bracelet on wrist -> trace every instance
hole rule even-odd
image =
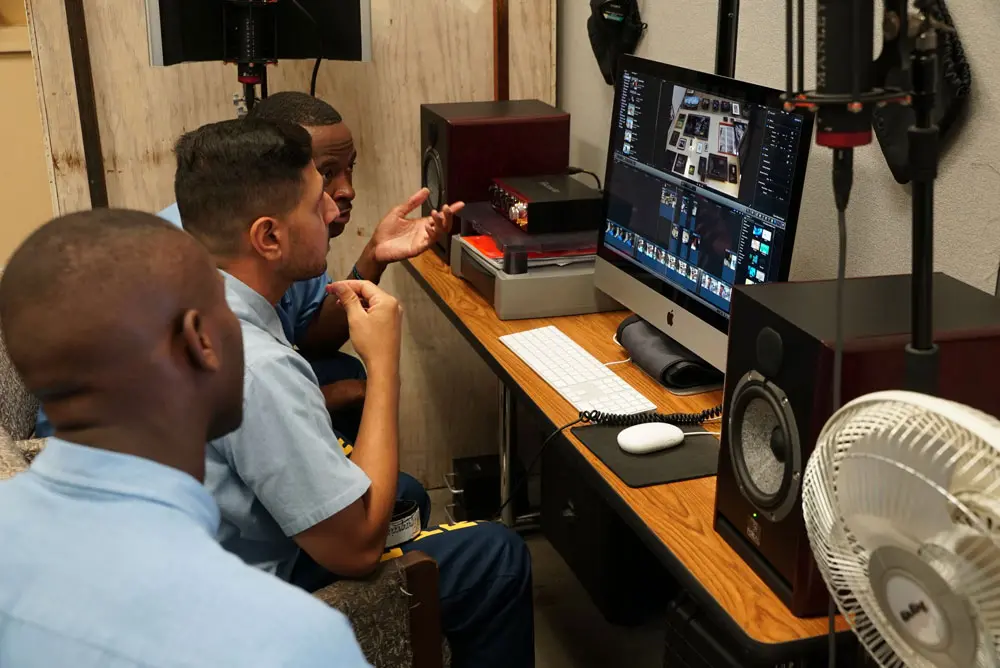
[[[363,277],[358,270],[356,263],[352,268],[349,277],[350,279],[355,280],[363,281],[368,280]],[[378,280],[372,281],[372,283],[378,285]]]

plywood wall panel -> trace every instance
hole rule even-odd
[[[323,63],[316,93],[336,106],[352,129],[360,155],[355,177],[358,195],[351,229],[334,242],[329,262],[333,276],[345,276],[383,213],[419,188],[419,104],[429,102],[490,99],[493,88],[492,41],[492,3],[488,0],[373,0],[373,61],[368,63]],[[212,63],[156,68],[149,66],[143,3],[114,0],[85,0],[89,38],[111,205],[156,210],[172,201],[173,161],[170,148],[180,133],[206,122],[233,117],[232,95],[238,88],[233,67]],[[401,298],[406,312],[402,371],[401,466],[431,486],[439,486],[454,456],[496,452],[496,382],[491,373],[400,266],[389,270],[382,285]],[[28,0],[33,36],[57,211],[84,209],[89,203],[62,2],[55,0]],[[520,37],[511,55],[511,94],[554,101],[554,0],[512,0],[511,33]],[[285,61],[270,70],[270,90],[306,89],[312,63]]]
[[[110,203],[117,206],[152,210],[172,202],[173,159],[171,154],[173,142],[180,134],[201,124],[235,116],[231,95],[239,90],[234,67],[218,63],[185,64],[168,68],[157,68],[149,66],[144,3],[110,0],[86,0],[85,7],[94,83]],[[65,15],[62,3],[55,0],[32,0],[28,3],[38,63],[40,92],[43,96],[59,211],[65,212],[89,206],[89,200]],[[288,70],[306,70],[306,63],[292,63],[288,68],[276,68],[272,76],[279,85]]]
[[[554,105],[556,101],[556,61],[557,47],[554,27],[557,21],[557,0],[509,0],[510,26],[510,98],[515,99],[536,98]]]
[[[330,267],[335,275],[346,275],[383,214],[420,187],[420,146],[419,103],[492,99],[493,87],[491,3],[457,3],[452,0],[425,0],[418,15],[407,15],[408,0],[373,0],[373,63],[324,63],[316,93],[336,106],[354,132],[359,155],[355,176],[357,196],[350,230],[334,242]],[[439,487],[453,457],[496,451],[496,382],[489,370],[400,266],[389,270],[382,285],[404,302],[406,344],[402,354],[401,467],[428,484]]]

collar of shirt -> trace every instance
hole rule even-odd
[[[80,488],[108,492],[160,504],[177,509],[201,525],[214,537],[219,528],[220,516],[217,504],[203,484],[190,475],[177,469],[137,456],[98,449],[49,437],[44,449],[33,460],[30,470],[36,475],[55,482]]]
[[[246,322],[264,330],[285,346],[292,347],[286,336],[280,319],[274,305],[268,302],[264,297],[241,281],[224,271],[220,270],[225,282],[226,298],[229,306],[239,320]]]

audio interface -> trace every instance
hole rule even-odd
[[[601,193],[566,174],[501,178],[494,178],[490,190],[490,203],[495,211],[505,217],[524,231],[531,234],[543,234],[600,229],[603,213],[603,199]]]

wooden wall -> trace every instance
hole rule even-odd
[[[370,63],[323,63],[316,93],[336,106],[352,129],[359,152],[355,181],[358,194],[350,231],[337,239],[331,252],[331,273],[344,276],[385,211],[419,188],[419,103],[491,99],[493,88],[492,38],[493,9],[491,0],[372,0],[373,59]],[[204,123],[233,116],[232,95],[238,88],[233,67],[214,63],[157,68],[149,67],[143,2],[112,0],[85,0],[91,53],[110,201],[112,205],[155,211],[173,201],[171,146],[179,134]],[[382,285],[402,299],[406,313],[402,371],[401,467],[436,488],[455,457],[496,451],[497,415],[496,379],[400,266],[388,271]],[[89,206],[63,3],[58,0],[27,0],[55,210],[62,213]],[[535,97],[555,103],[555,0],[510,0],[511,97]],[[287,61],[270,70],[270,90],[306,89],[312,63]]]

